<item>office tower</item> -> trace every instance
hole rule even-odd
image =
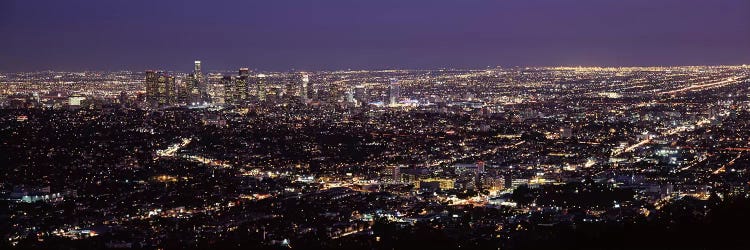
[[[290,80],[288,84],[286,93],[292,99],[296,99],[302,102],[307,102],[309,93],[309,87],[308,89],[309,82],[309,78],[307,74],[303,72],[299,73],[293,73]]]
[[[248,92],[249,74],[249,68],[239,68],[239,74],[238,78],[234,81],[235,86],[234,87],[234,95],[233,100],[238,104],[247,100],[248,98]]]
[[[224,86],[225,93],[224,98],[224,103],[232,105],[237,104],[237,102],[235,98],[238,96],[235,92],[236,92],[236,88],[234,80],[232,76],[223,76],[220,81],[222,86],[223,84]]]
[[[208,100],[213,103],[222,104],[226,104],[226,98],[225,100],[226,95],[227,87],[222,81],[222,75],[215,73],[213,74],[206,74],[206,95]]]
[[[308,99],[308,91],[309,91],[308,87],[309,83],[309,75],[303,73],[301,77],[301,82],[300,99],[304,102],[306,102]]]
[[[354,94],[354,90],[351,88],[347,88],[346,92],[345,93],[345,100],[347,103],[354,104],[355,102]]]
[[[203,96],[204,96],[206,92],[204,86],[199,79],[200,77],[198,75],[192,74],[188,76],[187,83],[188,89],[189,102],[194,103],[198,103],[203,101]]]
[[[208,100],[207,93],[207,86],[206,81],[202,73],[201,68],[201,61],[196,60],[194,63],[194,70],[190,77],[190,81],[188,82],[189,86],[190,96],[191,102],[200,102]]]
[[[400,98],[400,85],[397,78],[390,78],[390,80],[388,92],[388,97],[387,104],[390,105],[396,105],[398,102]]]
[[[169,76],[165,74],[165,78],[164,76],[165,81],[164,82],[160,81],[160,86],[163,85],[165,90],[164,94],[165,98],[164,105],[171,105],[176,103],[176,99],[177,99],[175,87],[176,87],[175,82],[175,77],[173,76]]]
[[[482,178],[485,172],[485,164],[483,161],[479,161],[476,163],[475,176],[475,187],[480,190],[483,190],[483,187]]]
[[[147,101],[151,106],[156,107],[164,106],[173,104],[177,101],[175,87],[175,78],[166,74],[166,73],[160,71],[156,72],[150,70],[146,72],[146,79]]]
[[[299,81],[300,83],[300,78],[298,74],[296,73],[290,73],[290,76],[284,81],[284,85],[282,91],[280,91],[282,97],[284,97],[291,100],[294,96],[295,97],[299,96],[300,92],[300,87]]]
[[[198,75],[202,75],[201,72],[201,61],[196,60],[195,62],[194,60],[194,74]]]
[[[253,85],[255,85],[257,90],[256,94],[259,101],[266,101],[267,89],[265,75],[263,74],[259,74],[259,75],[253,78],[252,77],[253,83]]]
[[[361,85],[360,86],[356,86],[354,89],[354,98],[359,102],[364,105],[366,105],[369,101],[367,97],[367,94],[365,86]]]
[[[194,86],[199,89],[200,94],[201,93],[205,93],[205,80],[201,70],[201,61],[196,60],[194,63],[194,70],[192,75],[195,81]]]
[[[185,79],[181,80],[177,80],[177,99],[178,103],[185,104],[189,104],[191,100],[191,86],[190,86],[193,81],[193,77],[192,74],[188,75]]]
[[[157,75],[155,71],[151,70],[147,70],[145,73],[146,96],[146,102],[150,105],[151,105],[156,102],[157,102],[158,88]]]

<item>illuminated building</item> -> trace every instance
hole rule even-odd
[[[455,181],[451,179],[435,178],[425,178],[415,182],[415,188],[418,189],[434,189],[436,188],[442,190],[446,190],[453,189],[454,187]]]
[[[235,79],[234,80],[232,76],[223,76],[220,81],[222,83],[220,84],[224,86],[225,93],[224,98],[224,102],[227,104],[233,104],[231,105],[237,104],[237,100],[235,99],[238,95],[234,92],[236,92]]]
[[[149,70],[146,73],[145,79],[146,83],[146,94],[147,102],[153,107],[165,106],[173,104],[177,101],[175,90],[175,78],[161,71],[157,72]]]
[[[150,105],[151,104],[157,101],[158,92],[158,88],[157,75],[155,71],[151,70],[147,70],[145,73],[146,95],[146,103],[147,101]]]
[[[249,68],[239,68],[239,76],[235,77],[228,76],[224,76],[221,81],[221,83],[224,87],[225,92],[224,99],[225,103],[233,105],[238,105],[244,103],[248,98],[248,84],[250,80],[249,72]]]
[[[184,80],[178,85],[178,101],[184,104],[197,103],[203,101],[206,94],[206,89],[203,75],[201,71],[201,61],[195,61],[194,69],[192,74],[188,74]]]
[[[249,68],[239,68],[239,76],[234,83],[234,93],[233,100],[236,102],[245,102],[248,98],[248,92],[249,72]]]
[[[390,79],[387,98],[387,102],[389,105],[393,105],[397,104],[400,98],[400,85],[397,78],[390,78]]]
[[[266,75],[262,74],[257,75],[257,76],[252,78],[253,82],[253,85],[255,85],[257,90],[256,92],[256,96],[259,101],[265,101],[267,96],[266,97],[267,93],[266,79]]]
[[[69,106],[74,107],[79,107],[86,98],[84,95],[78,94],[73,94],[69,96],[68,101]]]
[[[359,85],[361,86],[356,86],[354,89],[354,98],[358,101],[363,104],[367,104],[369,101],[368,97],[367,99],[367,94],[365,86]]]
[[[306,102],[308,99],[308,94],[309,90],[308,88],[309,80],[309,76],[305,73],[293,73],[290,80],[287,82],[286,91],[286,95],[296,98],[302,102]]]
[[[309,81],[309,77],[308,75],[303,73],[301,79],[301,80],[300,99],[304,102],[306,102],[308,99],[308,94],[309,88],[308,90]]]
[[[191,102],[190,101],[190,92],[191,94],[190,88],[191,90],[190,84],[193,80],[193,79],[192,75],[188,75],[184,80],[177,80],[177,93],[178,97],[177,98],[178,102],[183,104]]]
[[[402,167],[398,166],[395,166],[393,170],[393,178],[394,182],[401,182],[401,177],[400,168]]]

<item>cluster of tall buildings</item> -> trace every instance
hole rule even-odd
[[[185,78],[179,85],[179,92],[178,99],[179,103],[198,103],[206,100],[206,89],[205,84],[204,77],[201,71],[201,61],[195,61],[194,71]]]
[[[230,105],[240,105],[249,101],[266,101],[269,94],[269,81],[268,76],[261,74],[251,75],[248,68],[240,68],[237,76],[222,76],[220,84],[224,86],[224,103]],[[298,100],[302,102],[308,101],[309,83],[309,75],[302,73],[296,73],[287,81],[285,93],[290,97]]]
[[[239,104],[247,100],[249,95],[248,85],[248,81],[250,80],[249,72],[249,68],[240,68],[239,75],[235,77],[231,76],[222,76],[221,83],[224,87],[225,92],[224,97],[225,103],[232,104]]]
[[[151,106],[156,107],[166,106],[178,104],[186,104],[197,103],[205,101],[207,97],[206,90],[206,84],[201,69],[201,62],[196,60],[193,73],[189,74],[184,78],[178,80],[173,76],[163,71],[147,70],[145,74],[146,92],[146,100]]]
[[[162,71],[147,70],[145,74],[146,90],[146,101],[152,106],[162,106],[175,104],[177,99],[176,97],[175,84],[175,78]]]
[[[249,68],[240,68],[237,76],[225,76],[210,74],[205,77],[201,71],[201,61],[195,61],[194,71],[183,78],[178,79],[162,71],[146,70],[146,101],[153,107],[160,107],[179,104],[192,104],[215,101],[230,105],[240,105],[252,101],[267,101],[269,89],[269,78],[263,74],[251,74]],[[304,102],[309,101],[310,83],[309,75],[303,73],[295,73],[289,79],[285,90],[286,96]],[[210,85],[218,85],[220,88]]]
[[[177,105],[191,105],[210,102],[215,104],[236,105],[243,105],[248,103],[282,99],[286,101],[306,103],[318,98],[317,89],[311,87],[309,74],[302,72],[278,75],[269,75],[251,72],[249,68],[240,68],[237,75],[203,74],[200,61],[195,61],[194,69],[192,73],[182,76],[174,76],[162,71],[146,70],[146,101],[150,107],[161,107]],[[372,101],[365,85],[349,86],[343,91],[331,91],[319,100],[334,102],[338,100],[350,104],[359,105],[366,104]],[[390,78],[387,87],[383,92],[383,106],[398,106],[401,99],[401,84],[397,78]]]

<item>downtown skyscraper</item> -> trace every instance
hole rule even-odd
[[[162,71],[147,70],[145,74],[146,90],[146,100],[149,105],[153,107],[159,107],[171,105],[175,103],[177,99],[175,88],[175,77],[169,75]]]
[[[388,105],[395,105],[399,102],[400,96],[400,85],[397,78],[391,78],[389,79],[390,81],[388,87],[388,93],[386,103]]]
[[[225,89],[225,103],[232,105],[238,105],[243,103],[248,100],[248,85],[250,78],[249,68],[240,68],[238,73],[239,75],[235,77],[230,76],[226,76],[222,77],[221,83]]]

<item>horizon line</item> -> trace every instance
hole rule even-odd
[[[600,68],[604,69],[611,68],[679,68],[702,67],[750,67],[750,64],[708,64],[704,65],[624,65],[618,66],[586,65],[549,65],[545,66],[537,65],[533,66],[529,65],[502,66],[470,67],[447,67],[425,68],[373,68],[369,69],[365,68],[329,69],[311,70],[290,68],[285,70],[260,70],[256,68],[252,68],[247,66],[240,66],[235,69],[206,70],[205,72],[226,72],[235,71],[240,68],[249,68],[253,71],[258,72],[287,72],[291,71],[298,72],[329,72],[352,71],[391,71],[395,70],[418,71],[441,70],[475,70],[498,69],[529,68],[547,68],[551,69],[558,68]],[[84,69],[79,71],[61,70],[48,69],[28,71],[12,71],[0,70],[0,73],[24,73],[47,72],[123,72],[127,71],[132,72],[143,72],[150,70],[169,72],[191,72],[189,71],[184,71],[168,69],[166,70],[162,69],[144,68],[140,70],[123,69],[115,70],[96,70]]]

